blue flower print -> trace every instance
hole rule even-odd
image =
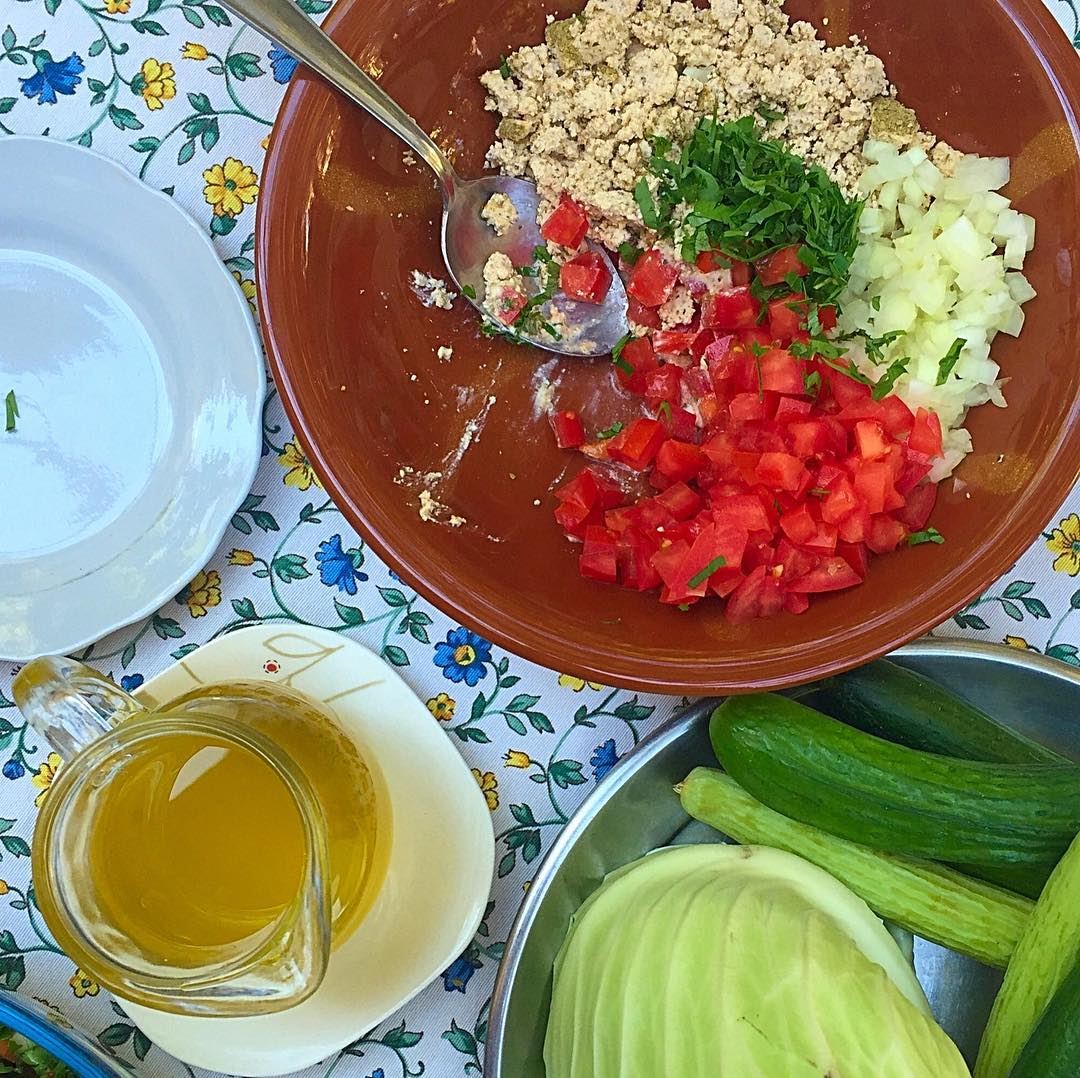
[[[11,780],[19,779],[25,775],[25,767],[17,758],[11,758],[2,766],[2,772],[5,777]]]
[[[281,84],[287,83],[294,73],[298,65],[298,61],[290,54],[275,44],[267,54],[270,61],[273,77],[275,81]]]
[[[379,1067],[374,1070],[368,1078],[385,1078],[385,1073],[383,1068]]]
[[[320,578],[323,584],[331,587],[336,585],[339,590],[353,596],[357,593],[357,581],[364,582],[369,579],[367,574],[360,571],[357,566],[358,561],[362,564],[362,556],[355,556],[360,553],[346,552],[342,547],[342,540],[340,534],[336,534],[328,540],[321,543],[315,557],[320,567]]]
[[[137,674],[126,675],[121,678],[121,688],[127,692],[132,692],[144,683],[144,676],[141,674]]]
[[[614,739],[609,739],[596,748],[589,762],[593,769],[594,778],[598,782],[603,779],[619,760]]]
[[[456,991],[464,994],[467,985],[473,976],[478,965],[466,955],[462,955],[451,964],[442,974],[444,989],[448,992]]]
[[[43,50],[35,55],[34,62],[38,69],[36,74],[26,79],[20,79],[22,93],[29,98],[37,98],[37,104],[56,104],[57,94],[72,95],[81,80],[80,74],[84,71],[84,64],[81,58],[74,52],[65,60],[58,62],[53,61],[49,53]]]
[[[486,664],[491,659],[491,644],[476,634],[462,627],[448,631],[446,641],[435,643],[434,664],[443,669],[444,677],[455,683],[465,682],[471,688],[487,675]]]

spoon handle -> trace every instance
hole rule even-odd
[[[401,139],[432,168],[439,180],[446,199],[450,197],[459,181],[451,163],[428,134],[313,22],[290,0],[220,0],[223,4],[244,21],[273,40],[306,66],[367,111]]]

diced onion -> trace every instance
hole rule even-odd
[[[860,238],[842,307],[841,332],[862,331],[874,338],[899,329],[905,335],[889,345],[880,364],[870,361],[862,347],[853,347],[850,355],[866,375],[876,381],[894,360],[909,356],[907,371],[897,380],[894,391],[912,407],[923,406],[939,413],[945,432],[945,456],[931,475],[936,481],[949,475],[971,449],[971,438],[963,427],[968,409],[989,402],[1005,407],[999,368],[991,357],[991,345],[998,332],[1018,336],[1024,325],[1023,305],[1037,294],[1021,271],[1035,238],[1035,220],[1014,210],[999,190],[1009,182],[1009,159],[963,156],[948,177],[918,148],[900,152],[891,144],[870,141],[862,151],[869,164],[860,182],[860,192],[867,202],[859,226]],[[957,338],[966,342],[945,385],[937,386],[941,362]]]

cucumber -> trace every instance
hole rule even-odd
[[[723,767],[752,795],[783,814],[848,839],[890,852],[974,865],[1023,866],[1037,875],[1057,862],[1080,829],[1080,768],[1067,764],[1004,764],[957,760],[896,745],[856,730],[785,697],[764,694],[729,698],[714,711],[710,724],[711,743]]]
[[[1004,865],[991,866],[983,865],[966,865],[962,863],[954,863],[951,867],[965,875],[979,879],[1031,899],[1038,899],[1051,873],[1054,866]]]
[[[1080,961],[1080,837],[1076,838],[1052,874],[1018,942],[984,1032],[974,1073],[975,1078],[1006,1078],[1027,1042],[1032,1060],[1044,1059],[1039,1041],[1044,1032],[1039,1021],[1048,1007],[1059,1010],[1064,996],[1080,1016],[1080,983],[1066,990],[1063,986],[1070,972]],[[1028,1069],[1024,1073],[1042,1078],[1060,1074],[1075,1078],[1080,1072],[1080,1020],[1059,1014],[1047,1024],[1050,1046],[1045,1051],[1067,1049],[1065,1058],[1071,1059],[1075,1069],[1041,1071]]]
[[[1080,1073],[1080,964],[1068,976],[1055,996],[1021,1052],[1010,1074],[1010,1078],[1076,1078]]]
[[[875,736],[920,750],[958,758],[1003,763],[1068,763],[1064,757],[1010,729],[928,679],[885,659],[824,681],[815,686],[808,702],[835,718]]]
[[[1030,901],[943,867],[869,849],[782,816],[757,801],[730,776],[714,769],[696,768],[677,790],[686,813],[744,844],[765,845],[796,854],[826,870],[864,900],[879,916],[923,937],[1000,969],[1006,967],[1034,906]]]

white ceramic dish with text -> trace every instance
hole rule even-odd
[[[0,518],[0,657],[23,660],[40,654],[69,652],[151,612],[182,589],[211,556],[237,506],[249,489],[259,460],[265,373],[258,337],[248,303],[202,229],[167,196],[144,185],[118,164],[91,152],[48,138],[14,136],[0,139],[0,176],[24,180],[0,184],[0,420],[7,420],[3,401],[12,391],[20,413],[12,433],[0,421],[0,463],[4,503]]]
[[[354,739],[386,790],[392,814],[393,839],[385,881],[373,906],[357,930],[332,953],[325,981],[308,1000],[284,1012],[248,1018],[200,1018],[177,1016],[120,1001],[127,1014],[157,1045],[193,1066],[251,1076],[281,1074],[305,1068],[340,1050],[384,1020],[445,969],[469,944],[482,918],[490,889],[494,858],[494,837],[486,801],[463,760],[423,704],[390,667],[365,648],[329,630],[264,625],[239,630],[203,646],[143,686],[136,697],[160,704],[206,684],[256,679],[281,683],[323,704]]]

